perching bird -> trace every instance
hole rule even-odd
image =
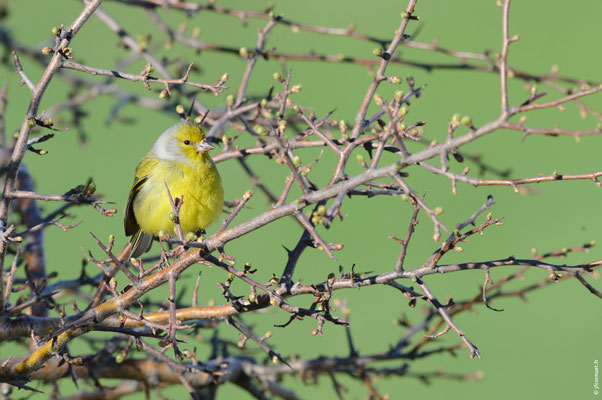
[[[168,187],[173,199],[183,196],[183,202],[178,216],[184,235],[191,232],[197,235],[218,218],[223,209],[223,189],[220,176],[214,163],[207,152],[215,147],[207,142],[205,133],[201,127],[191,122],[186,121],[176,124],[165,131],[156,141],[153,147],[141,160],[136,169],[134,181],[130,191],[124,215],[125,236],[130,236],[131,249],[130,257],[136,258],[150,249],[153,238],[161,233],[174,234],[173,210],[166,187]]]

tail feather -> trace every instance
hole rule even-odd
[[[153,240],[153,236],[149,234],[145,233],[140,229],[130,238],[131,247],[130,258],[137,258],[143,254],[150,250]]]

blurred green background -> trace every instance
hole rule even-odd
[[[411,363],[411,372],[485,373],[481,381],[462,382],[433,378],[429,385],[411,377],[378,378],[375,388],[394,399],[409,395],[468,399],[545,398],[593,398],[593,360],[602,358],[600,302],[574,279],[530,293],[524,301],[515,298],[498,300],[492,305],[505,311],[498,313],[479,307],[454,319],[483,354],[483,360],[470,360],[464,348],[453,357],[444,353]],[[24,161],[36,179],[37,192],[62,193],[92,177],[106,200],[115,202],[120,212],[110,219],[86,207],[72,209],[67,223],[85,222],[66,233],[53,226],[46,231],[48,271],[58,271],[60,280],[79,277],[83,248],[101,256],[87,232],[105,238],[114,233],[119,244],[125,244],[121,215],[137,162],[163,130],[179,120],[177,115],[126,105],[115,119],[110,116],[117,99],[101,96],[82,106],[88,115],[83,123],[88,141],[82,145],[76,129],[58,133],[54,139],[38,147],[49,150],[45,156],[28,153]],[[452,196],[450,181],[412,167],[407,181],[419,193],[427,191],[427,203],[444,207],[443,221],[449,228],[469,217],[492,193],[498,202],[492,210],[494,216],[506,216],[503,227],[495,227],[463,244],[464,252],[446,255],[444,263],[491,260],[511,256],[529,258],[533,247],[541,253],[600,240],[602,192],[587,180],[535,185],[536,194],[516,194],[508,187],[474,187],[458,184],[458,195]],[[600,16],[602,3],[582,0],[571,3],[534,0],[512,2],[509,34],[519,34],[521,39],[510,47],[509,65],[536,74],[545,74],[556,64],[561,75],[600,81],[602,61]],[[409,206],[395,198],[354,198],[344,203],[345,221],[320,232],[329,241],[346,245],[333,262],[322,252],[307,250],[294,276],[306,283],[321,282],[341,265],[347,270],[384,272],[393,268],[399,246],[387,236],[404,236],[410,214]],[[450,118],[455,112],[471,116],[478,127],[499,115],[499,79],[496,74],[458,69],[425,70],[390,64],[387,75],[413,76],[418,85],[428,85],[420,99],[412,101],[408,121],[426,120],[425,138],[444,140]],[[467,152],[481,154],[485,162],[502,170],[511,169],[513,178],[553,173],[586,173],[600,170],[600,137],[529,137],[522,141],[519,132],[499,131],[463,148]],[[311,106],[318,118],[336,108],[333,118],[351,122],[371,79],[368,68],[356,65],[319,62],[289,62],[283,67],[276,60],[259,60],[246,97],[263,97],[274,83],[272,73],[293,69],[292,82],[303,84],[303,91],[293,97],[296,102]],[[407,32],[423,43],[437,38],[441,47],[470,52],[501,51],[501,10],[494,1],[468,0],[461,2],[419,1],[415,13],[422,21],[411,23]],[[424,304],[412,309],[398,292],[384,287],[371,287],[356,291],[339,291],[334,297],[349,301],[352,334],[361,355],[384,352],[405,333],[394,321],[404,312],[412,322],[421,322]],[[276,2],[275,11],[294,21],[340,28],[355,22],[357,31],[384,39],[391,38],[407,2],[320,1]],[[140,8],[107,1],[102,7],[121,22],[131,36],[151,35],[150,48],[157,56],[179,57],[202,68],[194,80],[211,83],[228,71],[230,90],[217,98],[207,93],[198,99],[213,108],[223,104],[228,93],[235,93],[246,64],[239,56],[206,51],[199,54],[178,44],[167,52],[165,38]],[[270,329],[275,334],[269,342],[284,356],[348,355],[344,329],[327,324],[324,337],[311,336],[316,321],[307,319],[283,329],[272,327],[289,319],[283,311],[272,310],[243,317],[260,336]],[[7,1],[9,16],[1,22],[19,42],[40,48],[50,43],[52,26],[69,25],[81,9],[81,3],[70,0],[43,1]],[[273,272],[279,275],[287,259],[281,245],[292,248],[302,232],[294,220],[286,218],[227,245],[227,253],[260,269],[254,279],[267,282]],[[263,21],[250,19],[245,27],[235,18],[205,11],[191,18],[177,11],[158,10],[174,30],[183,23],[189,35],[196,26],[201,29],[200,39],[210,43],[253,49]],[[371,58],[374,45],[367,42],[306,32],[295,33],[285,26],[275,26],[265,46],[279,52],[340,54]],[[130,51],[119,47],[119,38],[93,17],[72,43],[76,61],[99,68],[113,69]],[[465,300],[477,294],[484,279],[483,272],[466,272],[425,278],[439,299]],[[582,118],[576,105],[567,103],[565,112],[550,110],[529,113],[527,126],[541,128],[594,129],[598,121],[591,117]],[[29,89],[20,86],[6,48],[2,49],[9,61],[0,66],[0,79],[9,81],[8,134],[12,134],[21,125],[29,100]],[[410,247],[406,266],[419,266],[434,250],[431,221],[423,217]],[[219,163],[227,201],[239,197],[253,186],[236,161]],[[287,169],[266,158],[252,157],[247,161],[277,196],[283,188]],[[329,377],[323,376],[316,387],[295,379],[284,379],[303,398],[335,398]],[[223,272],[204,268],[199,303],[224,302],[216,283],[224,280]],[[401,46],[400,53],[404,59],[421,62],[458,64],[457,59]],[[46,93],[41,109],[48,109],[68,98],[69,87],[56,78]],[[241,222],[270,208],[268,200],[256,190],[256,195],[234,222]],[[340,382],[348,388],[344,398],[363,399],[369,394],[366,386],[341,375]],[[601,259],[602,250],[596,246],[590,251],[551,262],[573,264]],[[337,160],[326,154],[312,173],[317,182],[324,183]],[[521,80],[509,81],[511,105],[520,104],[529,96]],[[122,89],[158,99],[158,84],[150,93],[137,83],[115,81]],[[265,9],[265,2],[219,1],[218,5],[240,9]],[[30,58],[21,57],[27,75],[36,83],[43,70]],[[527,271],[526,280],[508,286],[517,289],[546,278],[544,270]],[[221,398],[247,395],[232,384],[219,389]],[[0,346],[1,358],[25,353],[6,342]],[[432,346],[456,344],[460,339],[453,332],[439,338]],[[69,113],[54,116],[57,128],[69,127]],[[210,347],[189,337],[188,347],[198,346],[201,359]],[[383,83],[378,93],[389,99],[397,86]],[[316,158],[318,150],[297,151],[304,163]],[[470,165],[473,177],[479,171],[475,165],[450,162],[455,173]],[[180,286],[194,281],[198,270],[192,268],[180,280]],[[601,96],[583,100],[597,111],[602,110]],[[491,272],[494,281],[515,270],[501,267]],[[66,74],[101,82],[107,79],[65,70]],[[138,73],[146,63],[138,59],[125,72]],[[222,335],[237,340],[236,332],[224,325],[219,328]],[[74,342],[71,351],[88,352],[82,340]],[[292,304],[309,306],[311,297],[293,299]],[[587,278],[600,289],[602,284],[598,275]],[[246,295],[246,286],[235,282],[233,288]],[[167,288],[156,290],[156,298],[165,299]],[[359,172],[354,155],[348,172]],[[169,397],[183,395],[179,388],[167,391]],[[46,214],[59,205],[41,204]],[[262,359],[261,351],[251,343],[250,349]],[[550,91],[549,99],[560,97]],[[66,386],[65,393],[77,390]]]

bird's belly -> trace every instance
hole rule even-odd
[[[180,165],[176,168],[172,167],[157,167],[137,196],[133,208],[136,219],[140,227],[145,232],[157,236],[161,230],[170,235],[174,233],[175,224],[169,217],[173,212],[165,185],[166,182],[173,199],[183,196],[183,202],[179,213],[180,223],[184,234],[191,232],[197,232],[204,229],[218,218],[222,210],[223,204],[223,191],[219,175],[215,169],[200,172],[188,167]]]

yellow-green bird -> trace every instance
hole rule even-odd
[[[191,122],[185,121],[170,127],[156,140],[153,147],[141,160],[136,169],[134,181],[129,193],[124,215],[124,224],[126,236],[131,236],[130,241],[131,245],[130,256],[135,258],[148,251],[152,244],[153,237],[162,232],[174,234],[175,225],[170,216],[173,212],[166,186],[174,199],[183,196],[183,203],[179,212],[180,223],[184,234],[192,232],[197,235],[218,218],[223,209],[223,189],[220,175],[208,151],[214,148],[206,139],[205,133],[201,127]]]

